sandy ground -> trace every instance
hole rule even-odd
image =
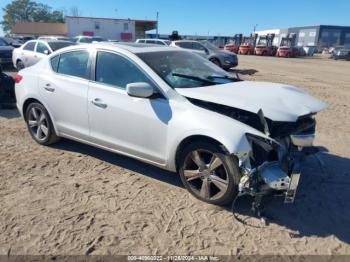
[[[245,76],[246,79],[279,82],[302,87],[331,106],[318,116],[318,135],[316,144],[320,149],[319,154],[306,158],[304,172],[295,205],[284,205],[281,198],[273,198],[266,204],[270,225],[265,226],[249,211],[250,199],[241,199],[237,204],[237,216],[241,222],[235,219],[230,210],[206,204],[194,199],[182,186],[178,176],[121,156],[66,140],[52,147],[43,147],[34,143],[27,132],[24,123],[15,111],[0,111],[0,254],[180,254],[184,255],[191,254],[350,254],[350,148],[350,62],[324,59],[283,59],[263,57],[240,57],[240,68],[258,70],[253,76]]]

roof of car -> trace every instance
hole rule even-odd
[[[97,45],[102,47],[106,47],[106,46],[111,48],[116,47],[129,51],[133,53],[155,52],[164,51],[177,51],[179,50],[172,47],[156,45],[148,44],[136,43],[120,42],[116,43],[110,42],[105,42],[101,43],[97,43],[92,45]]]
[[[148,44],[120,42],[115,43],[113,42],[98,42],[100,43],[95,43],[89,44],[85,43],[83,44],[66,47],[60,50],[61,51],[72,51],[83,48],[97,48],[113,50],[118,51],[118,49],[123,49],[130,52],[135,54],[142,53],[156,52],[167,51],[182,51],[183,49],[174,48],[174,47],[155,45]]]
[[[163,41],[170,41],[168,39],[164,39],[150,38],[142,38],[140,39],[136,39],[139,40],[148,40]]]

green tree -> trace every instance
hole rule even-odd
[[[10,32],[15,23],[22,22],[64,22],[63,12],[56,10],[52,11],[52,8],[49,6],[44,4],[29,0],[15,0],[3,8],[4,15],[3,16],[3,21],[0,22],[4,32]]]

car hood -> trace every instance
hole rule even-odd
[[[240,109],[254,113],[256,113],[261,109],[266,117],[274,121],[283,121],[294,122],[301,116],[319,112],[327,107],[328,105],[313,97],[303,90],[292,86],[280,84],[264,82],[241,81],[227,84],[194,88],[177,88],[176,91],[182,95],[189,98],[210,102],[224,105]]]

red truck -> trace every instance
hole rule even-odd
[[[263,35],[259,37],[257,45],[256,45],[254,54],[256,55],[267,56],[275,56],[277,51],[277,49],[274,45],[273,47],[273,42],[275,35],[276,34],[266,34],[268,35]]]
[[[254,54],[255,44],[256,44],[257,34],[252,34],[248,37],[243,37],[243,40],[239,48],[238,54],[249,55],[250,55]]]
[[[224,49],[228,51],[232,52],[236,54],[238,53],[239,47],[241,45],[242,41],[242,34],[236,34],[233,38],[233,40],[229,43],[225,45]]]

